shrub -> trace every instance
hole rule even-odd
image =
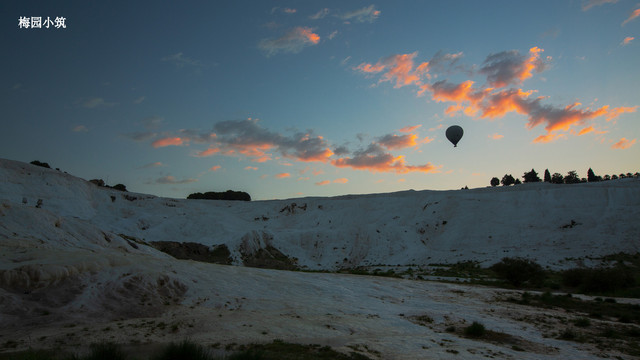
[[[476,321],[475,320],[472,324],[464,329],[464,333],[466,336],[473,337],[481,337],[485,334],[486,330],[483,324],[480,323]]]
[[[540,265],[529,259],[519,258],[509,258],[505,257],[500,262],[495,264],[490,267],[497,275],[517,287],[527,283],[534,286],[540,286],[543,282],[546,276],[546,275],[543,269]]]
[[[246,192],[238,191],[227,190],[226,192],[217,192],[193,193],[188,196],[187,199],[196,199],[219,200],[233,200],[250,201],[251,199],[250,195]]]
[[[612,268],[597,268],[571,269],[563,271],[561,275],[563,284],[569,287],[577,288],[581,291],[587,293],[611,293],[620,290],[626,289],[635,285],[635,278],[632,270],[625,266],[619,265]]]
[[[172,360],[176,359],[187,360],[212,360],[213,358],[204,347],[196,343],[184,339],[181,343],[172,343],[167,346],[160,355],[154,357],[154,360]]]
[[[88,360],[118,360],[127,359],[126,353],[120,349],[119,345],[112,343],[99,343],[91,345],[91,351],[89,355],[80,359]]]
[[[42,162],[35,160],[31,162],[30,163],[30,164],[42,167],[49,168],[49,169],[51,168],[49,164],[45,162]]]

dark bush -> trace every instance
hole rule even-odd
[[[160,355],[153,358],[155,360],[172,360],[176,359],[187,360],[212,360],[213,358],[209,352],[202,346],[196,343],[184,339],[181,343],[172,343],[165,348]]]
[[[219,200],[231,200],[252,201],[250,196],[247,192],[227,190],[226,192],[217,192],[193,193],[188,196],[187,199],[196,199]]]
[[[127,192],[126,186],[123,184],[117,184],[113,186],[110,188],[114,188],[113,189],[125,192]]]
[[[476,321],[475,320],[472,324],[464,329],[464,333],[466,336],[473,337],[481,337],[485,334],[486,330],[483,324],[480,323]]]
[[[634,286],[636,281],[632,270],[625,266],[619,265],[612,268],[595,268],[573,269],[566,270],[561,273],[562,281],[565,286],[576,288],[585,293],[612,293],[618,290],[623,290]]]
[[[533,286],[540,286],[546,278],[546,275],[543,269],[540,265],[529,259],[519,258],[503,258],[500,262],[495,264],[490,267],[498,276],[504,279],[513,285],[519,287],[526,283]]]
[[[31,162],[30,163],[30,164],[38,166],[47,168],[51,168],[49,164],[45,162],[42,162],[35,160]]]
[[[120,360],[127,359],[127,355],[117,344],[111,343],[101,343],[97,344],[91,344],[91,352],[88,356],[81,358],[88,360]]]

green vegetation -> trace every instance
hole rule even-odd
[[[508,301],[519,304],[545,308],[561,308],[567,311],[588,314],[588,318],[600,319],[615,320],[622,323],[631,323],[640,324],[640,305],[622,304],[618,303],[613,299],[602,300],[600,297],[592,301],[581,300],[569,294],[563,295],[554,295],[549,292],[536,295],[528,292],[523,292],[520,299],[513,298],[509,298]],[[582,327],[587,327],[591,324],[587,318],[576,320],[575,325]]]

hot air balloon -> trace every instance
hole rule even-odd
[[[446,132],[446,136],[449,141],[455,146],[453,147],[457,147],[457,143],[459,142],[463,135],[463,128],[457,125],[454,125],[447,128]]]

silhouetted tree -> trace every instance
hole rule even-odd
[[[623,173],[621,173],[620,175],[619,173],[619,178],[622,179],[623,179],[627,176]]]
[[[580,182],[580,178],[578,176],[576,171],[574,170],[571,171],[570,170],[564,178],[564,183],[567,184],[573,184],[578,183]]]
[[[554,173],[551,177],[551,183],[556,184],[562,184],[564,183],[564,179],[562,175],[559,173]]]
[[[519,179],[515,179],[514,185],[520,185],[522,183]]]
[[[611,180],[611,176],[607,174],[606,176],[605,174],[603,180],[606,181]]]
[[[523,176],[524,182],[524,183],[535,182],[540,182],[541,180],[538,176],[537,172],[533,169],[529,172],[525,172]]]
[[[614,180],[618,179],[618,176],[614,174],[614,175],[611,176],[611,179]]]
[[[515,182],[515,180],[511,174],[505,174],[502,179],[500,183],[504,186],[509,186],[514,184]]]
[[[549,182],[547,183],[551,182],[551,177],[550,173],[548,169],[546,169],[544,175],[544,182]]]
[[[633,174],[629,172],[626,174],[627,179],[628,178],[632,178],[633,176]]]
[[[589,168],[587,174],[587,181],[590,182],[595,182],[600,181],[599,177],[595,175],[595,174],[591,168]]]
[[[500,179],[496,178],[498,177],[493,177],[490,182],[491,186],[494,187],[499,185],[500,183]]]

